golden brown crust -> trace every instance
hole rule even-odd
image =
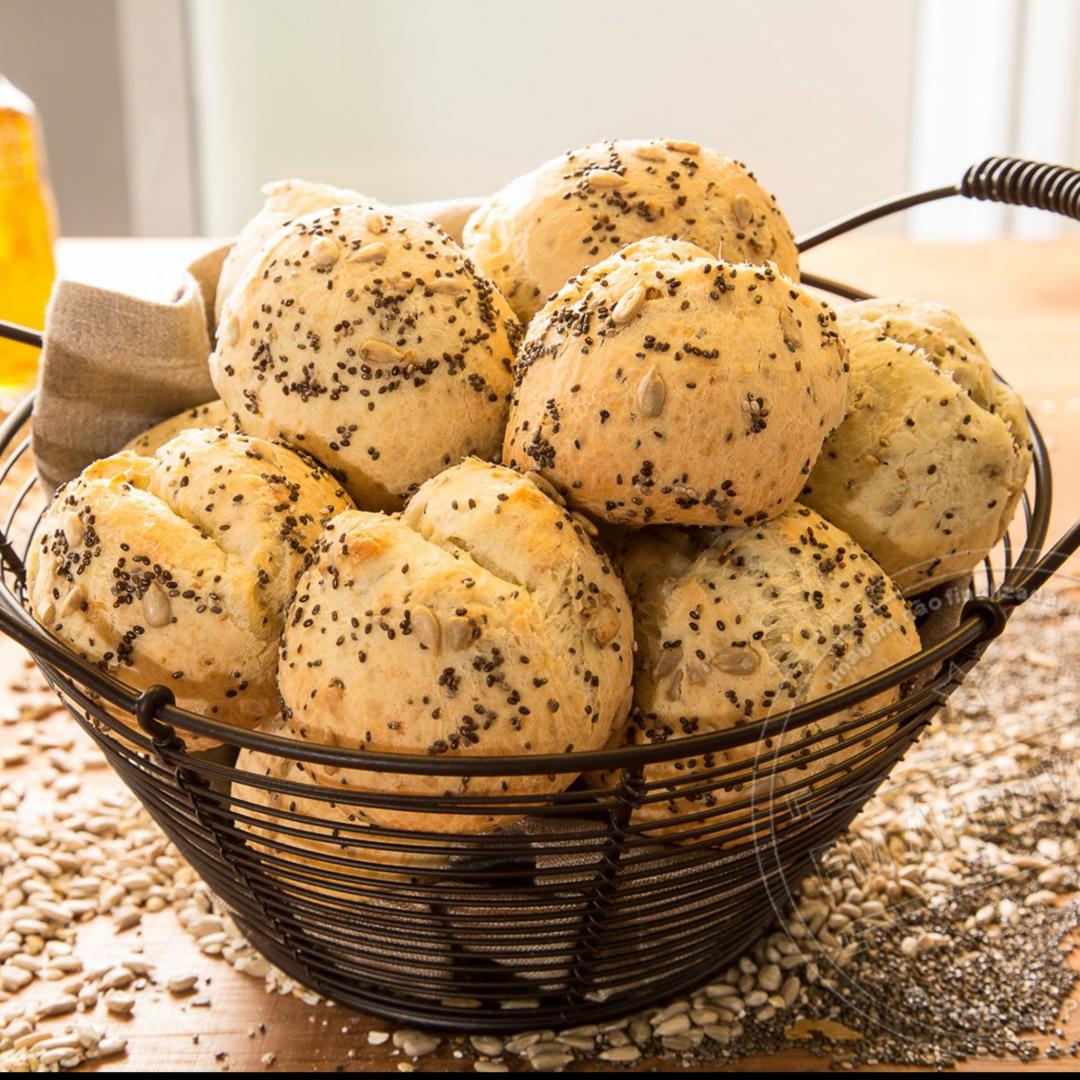
[[[234,781],[230,792],[233,797],[255,806],[234,805],[238,827],[272,843],[276,846],[253,844],[256,851],[314,870],[313,880],[301,882],[302,886],[318,893],[334,893],[333,879],[344,879],[342,891],[348,895],[368,881],[397,881],[415,883],[447,867],[447,844],[394,837],[386,848],[387,837],[365,835],[370,823],[359,807],[328,798],[327,788],[317,783],[306,763],[242,748],[236,762],[236,770],[274,781],[286,781],[311,787],[313,795],[309,798]],[[345,868],[338,862],[318,858],[319,854],[376,864],[379,868]],[[268,726],[271,733],[288,736],[287,728],[277,723]],[[271,862],[269,873],[290,876]],[[282,825],[305,835],[281,832]],[[427,850],[436,845],[440,851]]]
[[[914,621],[899,591],[851,538],[810,509],[797,504],[775,520],[751,528],[707,530],[650,529],[628,535],[620,561],[635,614],[636,656],[634,707],[622,744],[651,745],[691,735],[722,731],[769,719],[858,681],[918,652],[920,644]],[[810,751],[776,759],[777,752],[810,737],[816,750],[838,745],[847,736],[829,734],[842,723],[898,699],[895,690],[853,709],[779,736],[768,745],[754,744],[647,768],[647,782],[672,781],[672,798],[645,804],[638,813],[638,821],[663,823],[671,817],[725,806],[749,795],[745,786],[686,796],[681,784],[701,772],[737,764],[746,771],[756,759],[764,791],[815,775],[866,750],[868,738],[819,759],[799,763]],[[617,778],[601,775],[589,779],[606,786]]]
[[[784,273],[798,280],[797,252],[789,225],[772,196],[767,194],[743,165],[691,143],[663,139],[607,141],[572,150],[517,179],[483,203],[465,226],[465,248],[505,295],[525,323],[568,278],[634,240],[656,235],[690,241],[733,262],[776,263]]]
[[[592,544],[586,527],[527,478],[503,468],[471,459],[424,484],[400,519],[353,511],[331,522],[308,571],[303,575],[286,622],[278,677],[288,725],[297,737],[372,750],[460,757],[585,751],[602,747],[628,707],[632,664],[632,622],[622,584],[605,557]],[[574,776],[483,778],[367,774],[360,781],[314,769],[322,783],[362,783],[368,790],[453,797],[509,794],[541,796],[568,786]],[[497,816],[393,812],[370,808],[372,821],[445,831],[476,832],[496,824]]]
[[[210,369],[216,388],[244,431],[302,446],[338,475],[359,506],[395,511],[423,481],[469,454],[497,457],[511,389],[513,351],[522,330],[505,301],[452,240],[434,226],[374,207],[351,206],[319,212],[299,219],[275,235],[234,290],[224,309]]]
[[[224,302],[266,243],[281,228],[297,218],[328,207],[354,204],[379,205],[376,200],[352,190],[300,179],[289,179],[267,183],[261,190],[265,202],[257,214],[248,221],[232,246],[222,266],[215,296],[215,323],[219,322]]]
[[[338,483],[315,464],[283,446],[211,428],[183,431],[149,458],[125,451],[94,463],[58,491],[41,524],[29,559],[28,580],[33,613],[44,626],[74,650],[140,690],[158,682],[171,688],[181,706],[241,727],[251,726],[278,711],[274,678],[283,611],[309,551],[326,520],[352,505]]]
[[[707,525],[748,523],[778,515],[797,497],[826,436],[843,418],[848,388],[845,354],[832,311],[771,267],[728,264],[685,242],[651,238],[629,245],[567,283],[531,323],[515,367],[515,391],[502,455],[513,467],[538,469],[572,504],[608,521],[635,526],[666,523]]]
[[[954,311],[940,305],[904,300],[874,300],[851,305],[841,313],[840,322],[850,346],[852,406],[848,416],[827,441],[800,498],[850,533],[910,596],[973,569],[1000,539],[1011,521],[1031,465],[1031,441],[1023,404],[1013,390],[995,381],[988,359]]]
[[[234,430],[234,424],[223,402],[217,399],[205,404],[193,407],[166,419],[151,427],[125,444],[121,449],[129,450],[142,456],[153,456],[159,448],[181,432],[194,428],[221,428],[225,430]]]

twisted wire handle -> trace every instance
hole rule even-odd
[[[966,170],[960,185],[960,193],[969,198],[1051,211],[1080,221],[1080,171],[1066,166],[1032,161],[1011,157],[990,157]]]

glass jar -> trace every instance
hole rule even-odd
[[[55,210],[46,172],[43,146],[36,111],[30,100],[0,74],[0,319],[40,329],[44,329],[45,309],[55,276],[53,247]],[[0,338],[0,397],[7,398],[26,389],[37,373],[38,349]]]

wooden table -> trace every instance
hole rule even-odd
[[[901,238],[843,237],[806,257],[807,269],[883,294],[908,294],[954,303],[980,337],[999,369],[1024,395],[1048,439],[1057,467],[1053,537],[1080,513],[1080,238],[1042,243],[1007,242],[980,246],[918,244]],[[266,995],[260,983],[198,953],[170,911],[144,917],[141,928],[127,932],[121,945],[107,932],[108,922],[90,923],[80,934],[81,954],[106,958],[141,942],[150,956],[173,956],[179,965],[212,978],[212,1007],[200,1008],[164,992],[140,994],[136,1017],[127,1023],[110,1018],[110,1027],[124,1032],[130,1041],[128,1057],[107,1066],[116,1071],[178,1071],[262,1069],[263,1054],[276,1054],[274,1070],[320,1071],[338,1068],[379,1071],[396,1066],[386,1049],[368,1046],[367,1031],[389,1029],[387,1024],[345,1010],[307,1006],[297,999]],[[180,266],[211,243],[206,241],[79,241],[64,242],[60,254],[61,269],[70,276],[161,296],[172,288],[170,266]],[[825,1070],[825,1063],[793,1049],[775,1057],[745,1060],[743,1070]],[[24,657],[7,640],[0,642],[0,686],[24,666]],[[446,1043],[438,1055],[419,1062],[416,1069],[447,1071],[463,1067]],[[86,773],[85,789],[108,788],[119,783],[106,771]],[[1073,1070],[1074,1060],[1040,1061],[1034,1068]],[[1069,1022],[1070,1038],[1080,1037],[1080,1009]],[[972,1062],[966,1067],[1013,1068],[1010,1063]],[[50,722],[70,732],[70,721],[60,715]],[[21,770],[33,791],[34,765]]]

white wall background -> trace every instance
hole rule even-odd
[[[955,181],[968,165],[997,152],[1080,165],[1080,0],[487,0],[0,0],[0,68],[40,104],[64,231],[71,235],[230,235],[258,207],[262,183],[295,175],[351,186],[391,202],[484,193],[567,148],[604,137],[659,135],[690,137],[747,162],[778,196],[798,232],[894,192]],[[951,200],[878,225],[930,238],[1048,234],[1066,226],[1044,214]]]
[[[692,138],[747,162],[779,197],[797,230],[906,187],[908,172],[916,2],[774,0],[766,5],[712,0],[536,0],[410,0],[308,0],[190,0],[191,32],[203,227],[212,234],[232,233],[258,205],[258,187],[268,179],[298,175],[350,186],[391,202],[484,193],[566,149],[601,138],[663,135]]]

